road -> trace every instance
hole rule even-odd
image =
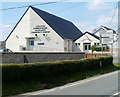
[[[118,74],[118,71],[116,71],[111,73],[110,73],[95,77],[94,77],[87,79],[79,81],[72,83],[70,83],[66,85],[58,87],[52,89],[44,90],[33,92],[22,94],[20,94],[25,96],[26,94],[26,97],[28,96],[37,95],[114,95],[119,94],[120,91],[118,91],[118,87],[120,83],[119,80],[120,82],[120,70]]]

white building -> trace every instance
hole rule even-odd
[[[109,46],[112,51],[113,47],[116,47],[112,45],[114,45],[114,41],[115,41],[117,36],[116,35],[116,31],[115,31],[112,29],[101,25],[98,29],[94,30],[93,34],[98,35],[96,36],[100,37],[101,41],[101,44]]]
[[[113,52],[114,62],[116,63],[120,63],[120,30],[119,28],[116,32],[116,35],[113,46]]]
[[[95,35],[88,32],[85,32],[84,34],[77,39],[76,38],[75,43],[73,49],[74,47],[74,51],[79,51],[89,53],[93,52],[91,50],[91,46],[94,45],[99,45],[100,41],[98,36]]]
[[[114,61],[115,62],[116,62],[120,59],[118,54],[120,53],[118,43],[119,45],[118,38],[119,40],[118,36],[119,38],[118,33],[118,31],[114,31],[113,29],[103,26],[101,26],[93,32],[94,34],[100,37],[101,35],[101,38],[100,39],[102,44],[105,45],[109,46],[110,51],[108,52],[111,53],[113,55]]]
[[[13,29],[5,41],[6,41],[6,48],[9,49],[14,52],[51,52],[69,52],[73,51],[73,41],[75,40],[82,35],[82,32],[72,23],[68,21],[54,15],[53,15],[41,10],[30,6],[26,11],[19,21]]]

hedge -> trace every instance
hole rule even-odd
[[[2,77],[3,83],[21,82],[25,81],[26,82],[35,80],[38,81],[45,82],[49,82],[56,78],[57,77],[70,74],[89,71],[90,70],[97,70],[105,67],[109,65],[112,65],[112,62],[113,58],[109,56],[110,57],[104,57],[88,59],[73,60],[60,61],[54,62],[47,62],[31,63],[14,64],[2,64],[2,71],[3,79]],[[102,62],[102,66],[100,65]]]

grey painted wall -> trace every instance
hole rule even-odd
[[[78,52],[74,53],[70,52],[72,53],[60,53],[62,52],[58,53],[17,53],[13,52],[15,53],[11,52],[13,53],[2,53],[2,63],[22,63],[29,62],[27,63],[34,62],[49,62],[54,61],[69,60],[77,60],[83,58],[84,58],[84,53],[79,53],[81,52],[77,53]]]

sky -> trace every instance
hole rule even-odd
[[[55,1],[62,1],[60,2],[43,5],[38,5],[33,7],[35,7],[57,16],[63,18],[72,22],[84,33],[86,31],[88,31],[92,33],[94,29],[97,29],[101,25],[112,28],[112,29],[117,30],[118,26],[117,24],[118,20],[118,8],[116,8],[118,4],[114,1],[116,0],[110,2],[103,0],[90,0],[89,2],[86,0],[81,2],[73,0],[71,2],[68,0],[69,1],[57,0],[52,0]],[[16,7],[27,6],[35,4],[40,4],[46,2],[53,2],[49,0],[44,0],[44,2],[40,0],[35,2],[32,1],[28,2],[28,0],[25,1],[25,0],[18,2],[10,2],[10,0],[6,0],[6,2],[0,2],[0,16],[1,20],[0,25],[0,37],[1,35],[0,41],[3,40],[5,40],[8,35],[24,13],[26,11],[27,7],[11,9],[7,10],[3,10],[3,9]]]

